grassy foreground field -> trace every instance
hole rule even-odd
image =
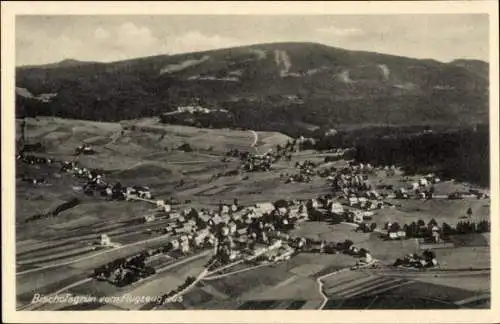
[[[323,163],[325,154],[311,151],[294,154],[292,161],[280,161],[268,172],[223,175],[239,167],[235,159],[222,160],[229,149],[263,152],[290,139],[286,135],[272,132],[256,132],[257,142],[253,131],[198,128],[160,124],[156,119],[146,119],[124,123],[107,123],[50,118],[28,119],[29,142],[41,142],[46,150],[38,155],[69,161],[75,159],[82,167],[103,169],[106,181],[120,182],[124,185],[145,185],[150,187],[156,200],[173,198],[181,202],[175,209],[208,207],[212,208],[220,201],[228,203],[237,197],[242,205],[281,199],[309,199],[332,192],[326,178],[314,177],[311,182],[287,184],[280,175],[297,173],[295,162],[307,160]],[[154,210],[155,206],[141,201],[109,201],[99,196],[87,196],[82,193],[83,181],[48,165],[26,165],[18,162],[17,177],[44,175],[48,184],[35,186],[18,179],[16,183],[16,255],[18,304],[27,304],[35,292],[48,294],[87,277],[94,268],[120,257],[125,257],[146,248],[160,246],[171,238],[154,232],[165,227],[170,221],[162,218],[146,224],[137,221]],[[322,297],[318,289],[317,279],[323,275],[355,264],[355,259],[348,255],[300,254],[285,262],[261,267],[222,278],[202,281],[184,295],[183,303],[166,305],[161,308],[194,308],[201,309],[242,308],[315,309],[321,305]],[[489,219],[489,200],[459,200],[388,200],[399,206],[375,211],[374,221],[380,229],[386,221],[396,221],[403,224],[421,219],[427,222],[434,218],[439,223],[456,224],[470,206],[473,212],[472,220]],[[353,226],[342,224],[332,225],[326,222],[303,222],[292,234],[335,242],[348,239],[372,252],[373,256],[388,265],[406,254],[418,251],[418,244],[413,240],[393,242],[380,240],[378,234],[356,233]],[[455,248],[435,251],[444,268],[454,269],[474,267],[489,268],[489,238],[486,244],[465,243]],[[165,294],[182,279],[199,271],[199,265],[194,264],[177,269],[131,290],[132,294]],[[414,283],[412,279],[398,280],[374,275],[360,291],[376,291],[399,284],[402,290]],[[70,290],[75,293],[105,295],[125,293],[103,283],[89,282]],[[32,215],[48,213],[72,198],[79,198],[79,204],[52,217],[26,222]],[[125,246],[120,249],[96,249],[92,244],[105,232],[115,242]],[[404,186],[400,176],[388,177],[381,171],[369,177],[372,182]],[[441,195],[470,187],[460,183],[443,183],[436,187]],[[487,293],[485,280],[471,279],[465,290]],[[75,147],[88,142],[96,151],[95,155],[74,156]],[[439,278],[428,279],[416,282],[441,285]],[[189,144],[193,151],[186,152],[176,149],[183,144]],[[442,285],[448,287],[453,286],[453,279],[445,278]],[[342,279],[333,278],[332,289],[339,286]],[[337,161],[328,165],[342,167],[346,161]],[[102,305],[101,310],[114,305]]]

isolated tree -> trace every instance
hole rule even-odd
[[[445,222],[442,225],[441,229],[443,236],[448,236],[452,234],[453,234],[453,229],[450,225]]]
[[[466,213],[467,213],[468,217],[471,217],[473,213],[471,208],[469,207]]]
[[[372,232],[376,229],[377,225],[376,223],[372,222],[370,225],[370,231],[372,231]]]

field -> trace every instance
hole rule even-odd
[[[283,175],[297,173],[295,162],[308,160],[320,163],[324,167],[346,165],[346,160],[323,164],[326,154],[313,151],[294,153],[292,161],[279,161],[267,172],[225,174],[238,168],[240,163],[234,158],[225,158],[225,153],[232,149],[261,153],[287,142],[290,137],[274,132],[255,132],[246,130],[208,129],[160,124],[153,118],[121,123],[108,123],[48,118],[28,119],[28,136],[30,142],[40,141],[46,150],[35,154],[67,161],[76,160],[82,167],[103,169],[105,181],[127,185],[145,185],[150,187],[155,199],[175,199],[181,203],[173,207],[178,211],[186,207],[212,208],[220,201],[228,203],[237,198],[242,205],[281,199],[309,199],[333,192],[326,178],[314,177],[310,183],[285,183]],[[142,201],[112,201],[100,196],[87,196],[81,191],[85,181],[59,170],[55,165],[28,165],[18,162],[16,189],[16,241],[17,301],[19,306],[28,304],[34,292],[49,294],[86,279],[96,267],[121,257],[126,257],[144,249],[164,245],[172,236],[156,233],[172,221],[161,217],[149,223],[141,222],[142,216],[155,212],[155,205]],[[184,302],[164,305],[159,309],[237,309],[316,309],[322,305],[317,279],[336,270],[352,267],[357,259],[347,255],[330,255],[315,253],[300,253],[288,261],[263,266],[219,278],[202,280],[183,296]],[[374,221],[380,229],[387,220],[404,224],[421,219],[427,222],[433,218],[439,223],[456,224],[470,207],[473,212],[471,220],[489,219],[489,200],[466,199],[462,200],[437,199],[428,201],[387,199],[398,206],[375,211]],[[308,221],[300,224],[291,234],[310,238],[338,242],[350,239],[356,246],[366,248],[385,265],[391,265],[397,258],[420,250],[416,240],[383,241],[377,233],[357,233],[353,225]],[[133,295],[160,295],[174,288],[188,276],[197,276],[206,258],[201,258],[124,289],[116,288],[108,283],[91,280],[70,288],[71,293],[111,296],[129,293]],[[455,241],[455,248],[435,250],[442,269],[489,269],[489,236],[482,236]],[[451,289],[454,279],[444,278],[406,279],[369,273],[371,279],[353,278],[369,286],[359,286],[360,291],[378,291],[401,283],[401,291],[416,284],[440,285]],[[403,175],[388,176],[383,170],[369,176],[373,184],[391,184],[396,188],[406,186],[411,179],[403,180]],[[466,190],[472,186],[456,182],[444,182],[436,186],[436,192],[443,195],[459,190]],[[35,215],[49,213],[74,197],[80,200],[78,204],[51,217],[27,221]],[[465,290],[488,293],[486,280],[470,279]],[[122,247],[102,248],[95,245],[101,234],[106,234]],[[73,156],[75,148],[83,143],[91,143],[96,155]],[[47,184],[35,185],[21,181],[20,176],[46,177]],[[135,309],[144,305],[94,305],[95,310],[115,307]],[[335,275],[330,288],[333,301],[336,289],[342,288]],[[327,308],[350,306],[332,301]],[[386,302],[366,301],[373,308]],[[188,143],[192,150],[182,151],[177,148]],[[353,294],[356,289],[345,286]]]

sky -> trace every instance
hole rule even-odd
[[[190,16],[172,15],[77,16],[63,15],[42,16],[38,15],[16,16],[16,66],[51,63],[67,59],[106,62],[164,54],[175,54],[262,43],[279,42],[316,42],[331,46],[354,50],[362,50],[425,59],[433,59],[445,62],[461,58],[489,61],[489,23],[487,14],[399,14],[395,15],[324,15],[266,16],[244,15],[194,15]]]

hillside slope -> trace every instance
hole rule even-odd
[[[431,60],[421,60],[375,53],[345,50],[314,43],[274,43],[248,46],[170,56],[166,55],[109,63],[61,64],[50,67],[17,68],[16,86],[25,88],[36,96],[41,93],[58,93],[46,107],[24,101],[18,103],[18,114],[37,114],[86,119],[111,121],[157,115],[176,109],[178,105],[196,103],[206,107],[224,107],[232,114],[226,125],[262,129],[273,129],[303,123],[319,126],[331,126],[361,124],[391,124],[396,125],[444,123],[463,124],[488,122],[488,79],[462,62],[443,63]]]

